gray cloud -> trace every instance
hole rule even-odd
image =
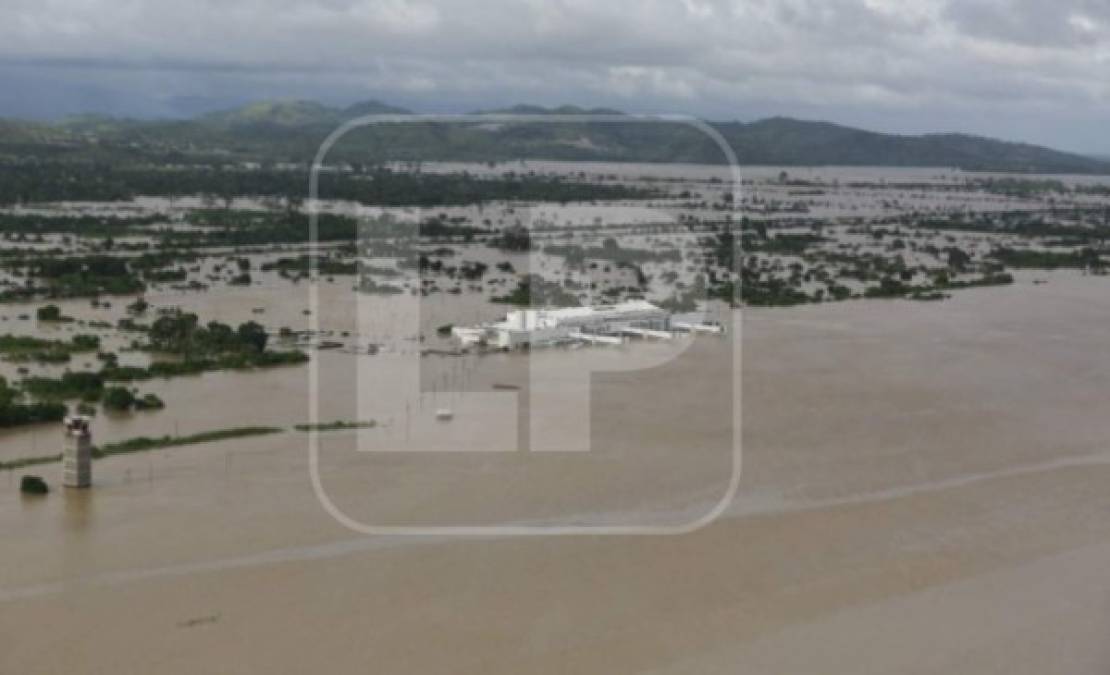
[[[259,96],[311,96],[331,101],[375,97],[435,110],[487,107],[525,100],[542,103],[575,102],[733,118],[770,112],[812,115],[906,131],[953,128],[1020,135],[1031,140],[1079,148],[1080,134],[1095,134],[1110,100],[1110,3],[1100,0],[728,0],[194,0],[7,0],[0,12],[0,84],[38,82],[30,98],[0,95],[0,111],[70,112],[79,105],[117,110],[131,107],[138,114],[179,114]],[[66,89],[81,93],[67,102]]]
[[[1042,0],[962,0],[948,3],[944,15],[960,30],[969,35],[1021,45],[1060,48],[1088,47],[1106,44],[1110,19],[1110,5],[1103,0],[1056,0],[1049,2]]]

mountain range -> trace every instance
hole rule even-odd
[[[369,114],[408,115],[411,111],[374,100],[336,108],[311,101],[264,101],[183,120],[143,120],[93,116],[72,117],[54,124],[0,119],[0,158],[37,158],[200,163],[229,160],[310,162],[322,140],[342,122]],[[582,120],[552,124],[493,120],[487,123],[443,124],[424,121],[361,128],[348,134],[328,156],[349,161],[432,160],[488,161],[533,158],[576,160],[717,163],[723,161],[721,150],[703,133],[686,125]],[[895,135],[868,131],[825,122],[776,117],[748,123],[736,121],[710,123],[729,142],[741,164],[786,166],[825,165],[956,168],[971,171],[1110,174],[1110,159],[1089,157],[1033,145],[962,134]],[[518,115],[607,115],[619,119],[623,114],[616,110],[521,105],[482,113],[510,113]]]

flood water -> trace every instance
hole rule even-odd
[[[94,464],[95,489],[21,499],[14,472],[0,478],[0,672],[72,672],[76,663],[101,672],[213,673],[213,664],[234,663],[238,672],[301,673],[319,669],[399,673],[953,673],[1105,673],[1110,664],[1110,539],[1110,416],[1106,415],[1110,362],[1105,356],[1110,283],[1105,277],[1022,273],[1014,286],[962,291],[946,302],[864,301],[743,312],[731,337],[634,344],[616,351],[566,350],[483,356],[410,358],[417,344],[373,355],[317,351],[320,421],[374,417],[377,428],[320,434],[320,474],[331,500],[359,522],[415,525],[493,523],[683,523],[713,504],[726,486],[735,441],[743,452],[739,494],[721,519],[687,536],[453,537],[360,536],[335,520],[323,509],[310,481],[308,435],[297,431],[104,459]],[[262,424],[290,427],[311,418],[308,366],[249,373],[213,373],[144,386],[168,402],[162,414],[95,419],[96,440]],[[255,306],[269,325],[307,326],[308,290],[255,288],[151,300],[204,306],[206,317],[236,321]],[[12,458],[57,442],[56,430],[6,433],[0,454]],[[360,320],[321,285],[320,328],[342,332]],[[594,443],[587,453],[536,452],[559,433]],[[375,444],[392,448],[519,450],[515,452],[366,453]],[[581,399],[587,371],[613,371],[593,381],[587,408]],[[544,411],[534,431],[519,432],[530,408]],[[456,414],[450,423],[433,419],[446,406]],[[538,447],[519,451],[524,435]],[[590,429],[576,428],[585,409]],[[64,309],[92,313],[83,302]]]

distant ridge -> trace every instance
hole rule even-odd
[[[1110,162],[1024,143],[1014,143],[967,134],[941,133],[914,136],[877,133],[829,123],[798,120],[784,117],[777,117],[746,124],[737,122],[717,126],[733,146],[742,163],[782,165],[846,165],[946,167],[975,171],[993,171],[1035,173],[1110,173]]]
[[[625,115],[623,111],[607,108],[584,108],[572,105],[565,105],[554,107],[546,107],[528,104],[519,104],[506,108],[476,111],[472,114],[507,114],[530,115]]]
[[[231,128],[244,126],[261,125],[287,127],[310,127],[322,125],[334,125],[352,118],[373,114],[411,114],[411,111],[374,100],[359,102],[343,108],[330,107],[314,101],[300,100],[288,100],[286,101],[262,101],[199,116],[193,120],[201,124],[218,125]]]
[[[376,100],[369,100],[353,104],[345,108],[342,112],[343,116],[350,118],[374,114],[412,114],[411,110],[386,104]]]
[[[122,155],[146,161],[201,162],[239,160],[307,162],[325,137],[346,120],[369,114],[408,115],[411,111],[373,99],[338,108],[309,100],[260,101],[183,120],[133,120],[91,115],[70,118],[54,125],[13,120],[0,120],[0,157],[48,157],[112,159]],[[355,161],[452,159],[462,161],[497,161],[524,158],[570,160],[720,163],[722,151],[700,131],[678,124],[658,125],[585,120],[560,123],[503,122],[498,124],[445,126],[428,122],[408,124],[404,132],[384,127],[358,130],[334,148],[330,156]],[[736,121],[711,123],[731,145],[742,165],[933,167],[996,172],[1110,174],[1110,158],[1097,158],[1026,144],[955,133],[912,135],[883,134],[825,122],[776,117],[748,123]],[[520,104],[483,113],[586,115],[623,115],[619,110],[568,105],[552,107]]]

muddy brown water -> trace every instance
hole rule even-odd
[[[341,526],[321,508],[309,479],[306,436],[292,432],[113,458],[96,463],[94,490],[21,499],[14,475],[0,477],[0,672],[155,672],[624,673],[1105,673],[1110,664],[1110,545],[1109,362],[1105,340],[1110,294],[1105,278],[1022,274],[1014,287],[968,290],[943,303],[871,302],[744,312],[742,336],[741,492],[724,517],[694,534],[676,537],[363,537]],[[711,500],[721,483],[728,414],[725,380],[714,376],[731,352],[726,340],[673,344],[642,343],[611,354],[567,351],[535,353],[529,368],[543,372],[549,427],[578,407],[574,370],[585,358],[668,365],[612,377],[601,385],[592,404],[597,426],[614,441],[586,456],[526,453],[523,468],[498,466],[514,453],[359,454],[355,442],[379,433],[393,444],[466,442],[504,426],[503,401],[471,400],[451,387],[495,394],[491,384],[522,376],[519,354],[471,362],[444,358],[424,377],[445,384],[409,412],[407,437],[399,394],[390,412],[386,392],[403,390],[404,349],[372,357],[320,352],[321,418],[349,419],[357,410],[359,363],[382,383],[364,396],[380,396],[381,429],[322,435],[322,479],[347,512],[394,522],[498,520],[542,522],[558,516],[681,519]],[[98,439],[177,431],[308,421],[307,368],[213,374],[150,386],[171,405],[163,414],[95,422]],[[275,291],[272,298],[197,296],[218,318],[263,301],[273,321],[298,321],[302,299]],[[355,320],[338,307],[323,307],[321,322],[335,327]],[[30,439],[26,432],[3,437],[4,456]],[[457,413],[448,425],[425,418],[444,405]],[[39,448],[54,433],[37,430]]]

